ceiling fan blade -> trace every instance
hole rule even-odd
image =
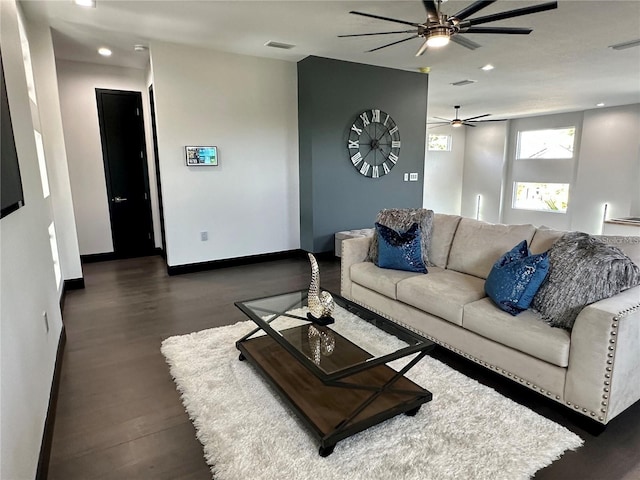
[[[497,0],[479,0],[462,10],[458,12],[450,17],[456,18],[459,20],[464,20],[469,16],[488,6]]]
[[[477,123],[494,122],[506,121],[509,119],[487,119],[485,120],[472,120],[471,122]]]
[[[557,1],[516,9],[494,14],[467,20],[460,23],[460,28],[464,29],[464,28],[475,25],[526,15],[549,10],[557,8],[558,4]]]
[[[367,53],[373,52],[390,46],[407,41],[419,37],[416,35],[409,37],[381,46],[367,51]]]
[[[441,117],[436,117],[434,116],[433,118],[444,121],[447,123],[449,123],[453,120],[443,118]]]
[[[446,125],[444,124],[440,124],[442,125],[431,126],[433,127],[428,127],[428,131],[429,130],[437,128],[440,128]]]
[[[462,125],[470,127],[475,127],[477,126],[471,123],[469,123],[463,122]]]
[[[349,13],[376,19],[388,21],[396,23],[404,24],[412,26],[418,28],[419,24],[402,20],[395,19],[372,14],[354,11],[350,11]]]
[[[428,47],[427,41],[425,40],[419,49],[416,53],[415,56],[418,57],[424,54]]]
[[[492,115],[490,114],[483,114],[485,115],[474,116],[476,117],[471,117],[464,119],[461,120],[464,122],[468,122],[466,121],[474,120],[480,118],[486,117]]]
[[[462,46],[468,49],[473,50],[474,50],[481,47],[481,45],[475,42],[460,35],[454,35],[450,37],[450,41]],[[459,33],[463,33],[465,32],[461,32]]]
[[[338,35],[339,38],[354,37],[365,36],[380,35],[389,34],[410,33],[417,33],[417,30],[406,30],[402,31],[396,31],[380,32],[372,33],[356,34]]]
[[[427,15],[430,19],[434,21],[438,21],[438,12],[436,4],[434,0],[423,0],[423,4],[427,13]]]
[[[446,125],[450,124],[450,122],[427,122],[427,125]]]
[[[467,29],[463,29],[460,33],[468,34],[466,33],[474,34],[517,34],[524,35],[529,34],[534,30],[529,28],[507,27],[470,27]]]

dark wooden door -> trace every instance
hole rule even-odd
[[[114,251],[117,257],[129,257],[147,255],[153,252],[153,239],[143,119],[141,93],[137,92],[96,89],[98,111],[111,224]]]

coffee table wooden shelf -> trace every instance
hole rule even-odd
[[[326,327],[317,326],[298,313],[287,313],[306,306],[306,290],[237,303],[235,304],[257,324],[257,328],[236,342],[242,360],[248,360],[275,389],[320,442],[319,454],[325,456],[331,454],[337,442],[399,414],[415,415],[423,404],[432,399],[432,393],[407,378],[403,375],[422,359],[435,346],[432,342],[364,308],[333,294],[337,306],[343,309],[343,315],[333,324]],[[389,347],[367,348],[361,345],[359,329],[372,325],[383,331],[382,337],[393,337]],[[414,354],[418,354],[400,371],[392,369],[387,362]]]

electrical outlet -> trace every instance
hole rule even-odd
[[[409,180],[412,181],[418,181],[418,173],[410,173],[409,176]]]
[[[48,316],[46,311],[44,311],[42,315],[43,315],[43,319],[45,324],[46,331],[48,334],[49,330],[49,327]]]
[[[404,173],[404,180],[405,182],[409,181],[409,175],[408,173]]]
[[[201,234],[200,235],[201,241],[208,241],[208,233],[207,231],[203,231],[199,233]]]

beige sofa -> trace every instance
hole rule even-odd
[[[605,424],[640,399],[640,286],[629,289],[613,297],[593,303],[582,309],[571,331],[547,326],[532,309],[515,317],[497,308],[484,293],[484,283],[496,259],[525,238],[534,254],[546,251],[565,232],[528,225],[507,225],[491,224],[457,216],[435,214],[429,259],[434,265],[427,275],[380,268],[367,260],[371,237],[347,239],[342,244],[341,273],[341,295],[417,332],[437,343],[465,357],[601,423]],[[610,237],[606,240],[622,249],[636,264],[640,264],[640,237]]]

